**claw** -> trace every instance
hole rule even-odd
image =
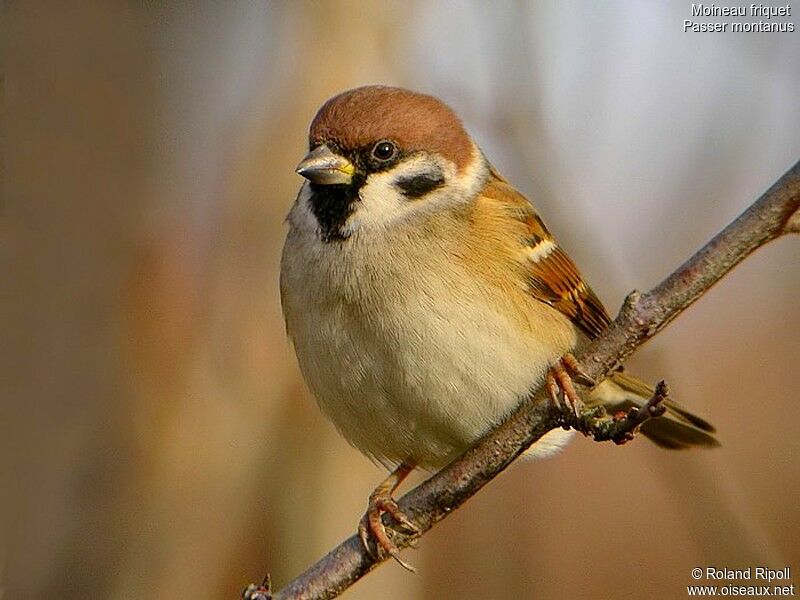
[[[580,365],[573,355],[567,354],[556,362],[548,371],[546,375],[546,384],[548,395],[555,406],[559,408],[566,404],[578,418],[583,407],[583,403],[574,387],[573,378],[580,384],[591,386],[595,385],[594,380],[582,370]],[[563,397],[563,405],[561,401]]]
[[[552,370],[548,370],[546,374],[546,385],[549,398],[555,407],[561,409],[562,407],[560,399],[560,395],[561,391]]]
[[[384,513],[388,514],[404,529],[409,533],[418,533],[419,529],[398,506],[391,494],[413,469],[413,465],[403,463],[383,482],[370,495],[367,511],[359,523],[358,530],[359,537],[367,553],[377,560],[381,558],[381,552],[385,552],[410,572],[415,572],[414,568],[400,558],[399,550],[389,537],[382,519]],[[370,536],[375,540],[375,551],[370,544]]]
[[[572,354],[568,353],[561,358],[564,365],[578,384],[588,387],[593,387],[596,385],[596,381],[589,375],[585,371],[582,366]]]

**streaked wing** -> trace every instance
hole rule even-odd
[[[493,169],[491,178],[484,189],[482,195],[502,203],[507,211],[525,226],[524,252],[530,275],[528,284],[531,294],[539,300],[557,309],[570,318],[576,326],[592,339],[596,337],[607,328],[611,320],[602,303],[581,276],[576,266],[566,253],[560,248],[528,200],[510,185]]]

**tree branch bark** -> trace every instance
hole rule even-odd
[[[740,216],[651,291],[643,294],[634,291],[627,297],[619,314],[608,330],[577,356],[587,374],[599,381],[616,368],[641,345],[660,331],[747,256],[769,241],[788,233],[800,233],[800,162],[798,162]],[[545,402],[539,401],[544,397],[541,390],[531,399],[523,404],[500,426],[486,436],[459,458],[398,500],[400,508],[425,532],[457,508],[503,470],[535,441],[562,423],[564,415]],[[365,552],[357,535],[352,535],[272,597],[276,600],[333,598],[380,564]],[[398,532],[392,537],[399,548],[408,547],[414,538]]]

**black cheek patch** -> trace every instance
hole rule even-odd
[[[442,172],[435,171],[401,178],[396,181],[395,184],[407,198],[412,199],[418,198],[442,186],[445,181]]]

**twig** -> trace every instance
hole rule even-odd
[[[741,215],[654,289],[644,294],[633,292],[627,297],[619,315],[606,332],[577,357],[588,375],[599,381],[619,365],[637,348],[661,330],[748,255],[767,242],[787,233],[800,231],[800,162],[798,162]],[[508,420],[481,440],[458,459],[405,495],[399,502],[401,510],[411,517],[422,534],[458,507],[504,469],[529,446],[549,431],[563,424],[574,426],[597,438],[625,442],[643,421],[656,414],[666,393],[665,386],[659,386],[656,395],[642,410],[631,412],[622,420],[609,420],[594,412],[580,415],[575,422],[564,423],[565,415],[542,401],[541,389],[531,401],[524,402]],[[368,555],[355,534],[343,542],[274,596],[274,600],[334,598],[379,564]],[[407,547],[414,539],[398,531],[393,538],[398,547]]]
[[[252,584],[248,585],[243,591],[241,595],[242,600],[273,600],[271,580],[271,576],[268,572],[260,585]]]
[[[603,407],[598,407],[589,411],[585,411],[576,417],[565,412],[566,420],[562,424],[573,428],[591,437],[596,441],[612,441],[618,445],[622,445],[633,439],[635,433],[642,424],[648,420],[663,415],[666,410],[664,402],[669,396],[668,387],[664,381],[660,381],[655,388],[653,396],[649,400],[642,408],[632,408],[621,417],[608,418]]]

